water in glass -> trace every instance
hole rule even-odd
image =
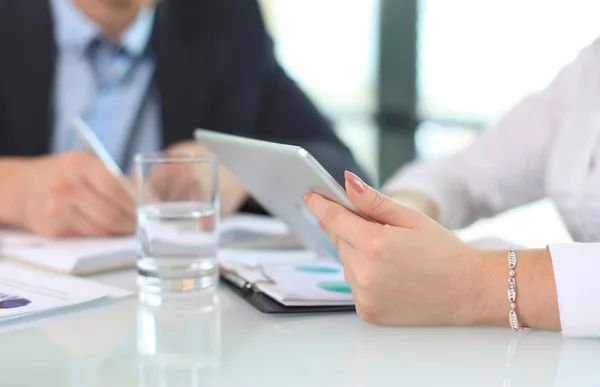
[[[213,285],[217,277],[217,254],[219,241],[218,227],[219,215],[211,203],[190,202],[165,202],[140,206],[138,210],[138,238],[140,242],[140,255],[137,264],[139,274],[138,281],[142,287],[156,287],[158,291],[165,290],[185,290],[189,288],[205,287]]]

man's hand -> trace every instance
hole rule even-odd
[[[220,192],[221,215],[226,216],[236,212],[248,197],[248,193],[244,187],[234,175],[224,167],[220,165],[219,170]],[[181,174],[178,176],[173,176],[168,180],[171,186],[164,188],[174,193],[180,192],[184,191],[190,187],[198,187],[193,181],[197,178],[193,173],[194,171],[190,170],[189,175]],[[209,154],[209,151],[203,145],[196,141],[192,140],[176,144],[166,149],[167,152],[180,153]]]
[[[10,223],[42,235],[57,237],[92,236],[105,236],[131,234],[135,229],[135,203],[132,183],[114,175],[94,156],[81,152],[70,152],[60,155],[54,155],[23,161],[20,175],[13,180],[16,185],[14,204]]]

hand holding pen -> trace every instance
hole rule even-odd
[[[14,204],[13,219],[7,219],[13,224],[38,234],[55,237],[66,237],[85,236],[89,237],[133,234],[135,227],[135,203],[132,186],[113,166],[106,164],[106,158],[79,151],[73,151],[58,155],[47,155],[32,159],[26,163],[18,163],[18,171],[14,172],[21,174],[20,184],[14,187],[17,199]]]

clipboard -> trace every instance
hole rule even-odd
[[[227,269],[221,266],[220,273],[221,282],[225,284],[236,294],[259,311],[266,314],[291,314],[295,313],[299,314],[314,313],[351,312],[355,311],[355,305],[326,305],[304,306],[287,306],[272,298],[257,288],[256,283],[252,283],[247,281],[232,270]]]

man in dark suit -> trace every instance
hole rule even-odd
[[[190,140],[194,129],[199,127],[257,138],[301,145],[311,152],[337,180],[342,181],[344,169],[359,172],[351,154],[335,135],[330,125],[276,62],[256,0],[165,0],[155,4],[150,0],[0,0],[0,223],[15,225],[46,235],[108,235],[130,233],[134,228],[134,202],[130,191],[95,158],[80,150],[68,122],[80,115],[93,129],[123,169],[130,172],[132,155],[137,152],[168,149],[204,152],[203,146]],[[248,200],[247,193],[230,173],[222,171],[221,195],[224,213],[236,211]]]

